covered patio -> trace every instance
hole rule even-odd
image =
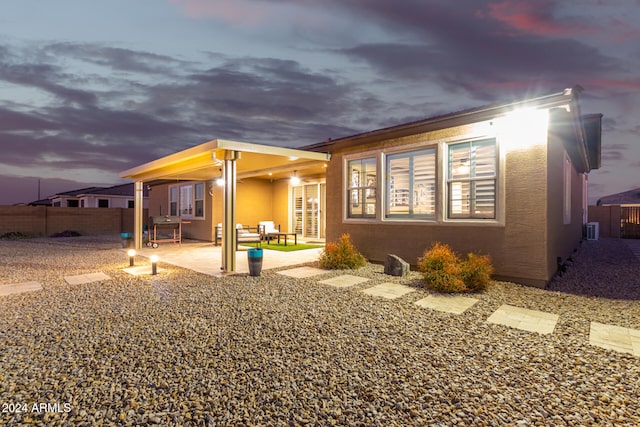
[[[218,180],[223,182],[222,236],[222,247],[219,251],[220,264],[216,262],[216,252],[212,248],[209,255],[203,254],[198,262],[205,265],[208,271],[219,269],[223,273],[238,272],[237,254],[242,253],[235,250],[236,234],[236,185],[239,179],[260,178],[273,180],[306,174],[323,174],[330,154],[234,141],[216,139],[138,166],[122,172],[120,177],[132,179],[135,187],[134,210],[134,245],[137,250],[142,250],[143,242],[143,191],[145,183],[163,180],[208,181]],[[240,262],[246,268],[246,262]],[[177,251],[184,246],[177,246]]]

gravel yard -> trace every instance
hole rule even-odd
[[[394,301],[367,295],[359,290],[387,281],[418,285],[418,274],[403,280],[383,275],[381,266],[369,265],[355,272],[333,271],[318,277],[297,280],[266,270],[261,277],[237,276],[215,278],[168,265],[158,276],[132,276],[122,271],[129,264],[118,239],[83,237],[0,241],[0,284],[40,281],[45,290],[0,297],[0,425],[62,425],[255,426],[323,425],[386,426],[425,425],[533,426],[640,425],[640,358],[593,346],[588,343],[590,321],[640,329],[640,263],[620,241],[585,242],[564,275],[546,291],[497,281],[484,293],[473,296],[481,301],[459,316],[418,307],[413,302],[429,294],[423,287]],[[502,303],[560,314],[554,334],[542,335],[484,322]],[[349,288],[332,288],[316,281],[346,273],[372,279]],[[112,280],[81,285],[67,285],[62,276],[99,272],[105,272]]]

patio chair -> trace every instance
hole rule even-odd
[[[258,226],[260,235],[262,240],[266,240],[269,241],[272,236],[269,236],[269,234],[274,233],[280,233],[280,225],[275,226],[274,221],[260,221]]]
[[[256,243],[260,246],[262,239],[262,237],[259,231],[259,227],[255,227],[255,228],[237,223],[236,228],[236,249],[238,244],[245,243]]]

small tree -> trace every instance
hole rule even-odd
[[[355,247],[351,241],[349,234],[343,234],[337,242],[328,242],[320,256],[319,261],[321,267],[327,269],[354,269],[362,267],[366,264],[366,259]]]

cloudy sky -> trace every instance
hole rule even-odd
[[[42,196],[91,185],[112,185],[125,182],[118,177],[121,171],[156,158],[216,138],[295,147],[467,108],[514,101],[531,96],[555,93],[579,83],[585,90],[581,103],[585,113],[603,112],[603,168],[590,174],[590,199],[640,186],[640,0],[120,0],[98,1],[76,0],[3,0],[0,16],[0,205],[37,200],[37,183],[40,178]]]

